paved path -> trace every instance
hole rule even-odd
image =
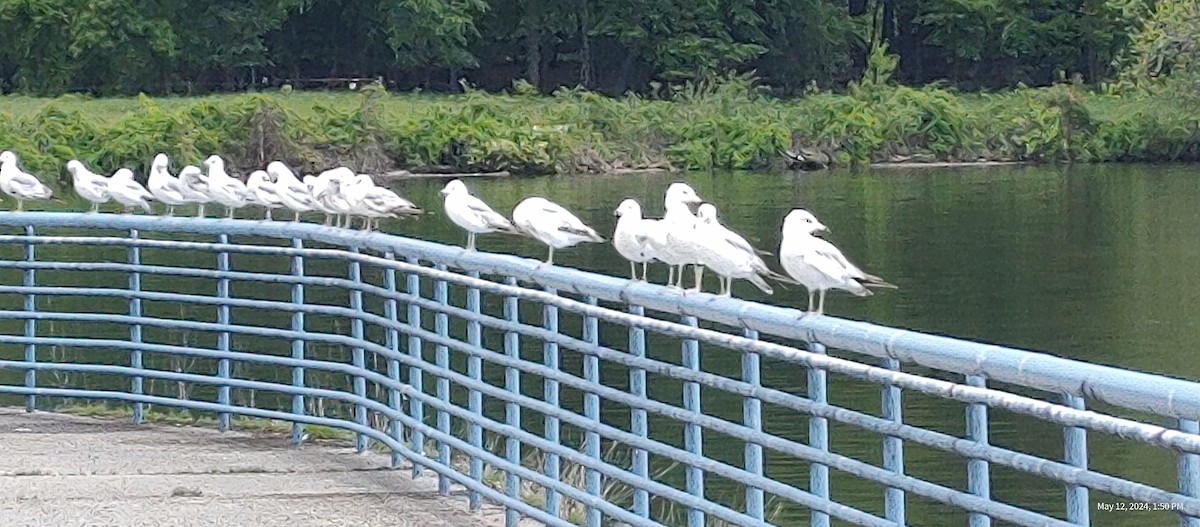
[[[451,497],[438,496],[433,475],[411,480],[409,470],[388,470],[389,456],[377,453],[358,454],[351,448],[313,444],[292,446],[282,437],[159,424],[134,425],[124,420],[105,420],[42,412],[27,414],[20,409],[0,408],[0,527],[193,527],[314,527],[337,526],[435,527],[496,526],[504,524],[502,510],[493,506],[474,513],[468,511],[465,490],[456,486]]]

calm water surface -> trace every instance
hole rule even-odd
[[[684,179],[718,207],[725,223],[761,248],[777,253],[783,215],[798,205],[813,211],[830,229],[827,237],[860,266],[901,286],[865,299],[835,292],[827,298],[826,314],[1040,351],[1060,356],[1190,379],[1200,379],[1195,343],[1200,339],[1200,185],[1196,168],[1183,166],[1076,166],[1068,167],[931,169],[783,174],[740,173],[558,177],[467,181],[473,192],[501,211],[509,211],[521,198],[537,193],[563,204],[602,233],[611,233],[615,220],[611,213],[622,198],[638,198],[649,217],[661,216],[663,190],[672,181]],[[1091,434],[1092,468],[1168,488],[1174,484],[1174,462],[1169,455]],[[400,192],[433,213],[419,220],[384,223],[387,231],[453,244],[463,244],[466,236],[441,215],[441,181],[398,182]],[[1061,457],[1062,429],[1000,411],[991,411],[993,444],[1055,459]],[[1017,472],[993,467],[992,484],[994,498],[1062,516],[1063,489]],[[937,451],[905,445],[906,473],[965,490],[965,461]],[[903,412],[908,423],[962,436],[965,428],[961,406],[906,393]],[[608,245],[590,245],[559,251],[555,263],[625,277],[629,265]],[[831,375],[830,402],[879,415],[879,388]],[[882,488],[833,472],[832,494],[839,501],[881,514]],[[879,465],[880,438],[835,424],[831,426],[831,449]],[[908,506],[911,525],[964,526],[966,516],[910,494]],[[486,235],[479,238],[480,249],[544,259],[546,248],[530,241],[502,235]],[[1176,520],[1169,514],[1092,512],[1093,526],[1169,525]],[[792,411],[765,406],[767,431],[803,441],[808,423]],[[803,289],[779,290],[769,298],[747,283],[737,283],[735,296],[803,309],[808,299]],[[793,366],[766,364],[764,385],[804,394],[804,371]],[[807,463],[769,454],[768,473],[803,488],[807,485]],[[706,453],[735,465],[741,464],[742,443],[710,433],[705,442]],[[704,412],[737,421],[741,415],[741,399],[705,393]],[[740,356],[721,350],[704,353],[704,370],[731,375],[739,373]],[[679,383],[651,381],[651,397],[678,403]],[[678,362],[678,344],[651,342],[651,355]],[[710,477],[708,493],[736,504],[727,481]],[[777,521],[784,525],[807,524],[806,512],[786,507]],[[677,443],[681,434],[671,423],[656,423],[653,436]],[[628,410],[605,404],[604,420],[626,426]],[[623,350],[625,334],[619,327],[602,331],[604,343]],[[603,371],[604,382],[624,388],[627,372]],[[563,370],[579,371],[579,356],[563,351]],[[578,406],[578,395],[564,390],[563,405]],[[565,331],[577,334],[578,319],[563,321]],[[540,383],[526,381],[527,393],[540,396]],[[541,354],[538,343],[526,342],[529,357]],[[239,271],[256,265],[246,257],[239,257]],[[4,358],[20,356],[20,349],[0,350]],[[661,265],[651,275],[659,283],[666,277]],[[488,371],[486,375],[500,383],[500,371]],[[286,326],[286,318],[273,316],[271,323]],[[1093,502],[1114,500],[1093,492]],[[709,276],[708,291],[717,287],[715,277]],[[677,482],[677,470],[662,477]],[[8,248],[2,258],[20,257]],[[9,272],[4,283],[20,278]],[[178,280],[162,287],[182,287]]]

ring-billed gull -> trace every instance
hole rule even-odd
[[[266,208],[266,212],[265,219],[272,220],[272,209],[283,207],[283,202],[273,182],[269,181],[269,176],[267,172],[263,170],[256,170],[249,175],[247,181],[247,187],[250,192],[254,194],[255,199],[258,203]]]
[[[159,152],[153,159],[147,184],[147,189],[154,198],[167,206],[167,216],[173,216],[175,207],[189,202],[188,195],[182,183],[168,172],[169,162],[167,155]]]
[[[619,217],[612,238],[612,244],[619,254],[630,262],[632,280],[639,280],[636,267],[637,262],[642,264],[642,272],[641,281],[646,281],[648,263],[655,258],[653,250],[650,245],[650,239],[656,226],[657,220],[643,219],[641,205],[635,199],[624,199],[614,211],[614,215]]]
[[[766,282],[764,278],[790,283],[797,283],[790,279],[771,270],[755,249],[742,237],[719,223],[714,205],[706,203],[699,208],[700,218],[694,224],[695,234],[690,238],[695,245],[695,253],[698,261],[721,276],[721,285],[720,296],[731,296],[732,279],[745,279],[751,282],[766,294],[773,294],[773,290]]]
[[[521,234],[520,230],[502,215],[498,213],[480,199],[472,195],[461,180],[456,179],[448,183],[440,192],[445,196],[444,203],[444,212],[451,221],[468,232],[467,250],[475,250],[475,235],[496,232],[504,232],[512,234]]]
[[[227,218],[233,218],[235,209],[240,208],[253,201],[253,196],[242,181],[229,175],[226,171],[223,159],[216,155],[212,155],[202,162],[208,167],[208,176],[207,180],[209,196],[216,202],[227,207]]]
[[[682,287],[684,265],[697,264],[690,241],[686,237],[691,235],[693,225],[697,220],[689,205],[701,203],[701,199],[687,183],[678,182],[670,185],[665,193],[664,200],[665,213],[663,218],[657,222],[657,227],[653,232],[650,242],[656,258],[669,265],[668,287],[677,288]],[[697,267],[697,279],[703,272]],[[699,289],[701,282],[697,281],[695,289]]]
[[[111,198],[107,191],[107,178],[93,172],[86,168],[81,161],[73,159],[66,164],[66,168],[72,176],[74,189],[77,194],[93,204],[90,213],[98,213],[100,204],[108,202]]]
[[[189,202],[197,204],[197,218],[205,217],[205,204],[214,201],[210,195],[207,177],[203,173],[200,168],[194,165],[187,165],[181,169],[178,178],[182,186],[183,195]]]
[[[294,221],[299,221],[301,213],[316,210],[318,207],[308,187],[299,181],[291,170],[284,164],[278,161],[274,161],[267,165],[267,173],[274,178],[276,191],[284,205],[294,212]]]
[[[339,227],[349,227],[349,215],[358,205],[352,201],[353,192],[347,192],[354,189],[345,187],[352,185],[341,178],[331,178],[320,188],[324,189],[316,197],[317,202],[326,213],[330,214],[340,219],[332,226]],[[347,216],[345,222],[340,220],[343,215]]]
[[[133,172],[125,167],[116,171],[107,183],[107,189],[113,199],[124,206],[126,213],[130,213],[134,207],[140,207],[148,213],[154,213],[147,200],[154,198],[144,187],[133,179]]]
[[[19,168],[16,154],[10,151],[2,151],[0,155],[0,190],[16,199],[18,203],[17,211],[23,210],[23,201],[27,200],[44,199],[50,198],[53,194],[52,190],[31,174],[24,172]]]
[[[583,242],[601,243],[605,241],[596,231],[586,225],[577,217],[561,206],[541,197],[530,197],[519,203],[514,209],[512,214],[513,222],[520,230],[547,245],[549,249],[547,264],[553,264],[554,250],[571,247]]]
[[[424,213],[421,209],[411,202],[401,197],[393,191],[384,187],[372,186],[365,194],[361,202],[362,211],[366,218],[364,230],[369,231],[378,226],[378,220],[382,218],[393,218],[403,216],[416,216]]]
[[[870,296],[870,287],[898,288],[879,277],[866,273],[848,261],[839,249],[829,242],[815,235],[828,229],[809,212],[803,209],[794,209],[784,219],[780,252],[781,265],[789,275],[809,290],[809,313],[814,313],[813,298],[815,292],[819,292],[820,300],[815,312],[822,315],[826,291],[830,289],[842,289],[858,296]]]

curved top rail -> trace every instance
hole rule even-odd
[[[807,315],[800,310],[702,294],[685,294],[663,287],[570,268],[548,265],[536,260],[509,255],[480,252],[437,243],[381,233],[368,233],[312,224],[275,221],[49,212],[0,212],[0,226],[28,226],[121,229],[180,233],[241,235],[307,240],[335,245],[386,252],[485,274],[509,276],[566,292],[595,297],[602,300],[633,304],[657,311],[687,315],[783,338],[820,342],[836,348],[882,358],[887,357],[935,369],[966,375],[981,375],[992,380],[1034,388],[1048,392],[1084,396],[1124,408],[1173,417],[1200,420],[1200,385],[1190,381],[1061,358],[1036,352],[950,338],[821,315]]]

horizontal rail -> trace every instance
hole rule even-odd
[[[629,303],[662,312],[688,315],[784,338],[821,342],[831,347],[965,375],[980,375],[995,381],[1100,400],[1115,406],[1177,418],[1200,419],[1200,391],[1186,381],[1086,363],[1027,351],[924,334],[865,323],[804,314],[797,310],[725,299],[705,294],[684,295],[663,287],[544,264],[532,259],[485,253],[377,233],[366,233],[302,223],[125,215],[89,215],[69,213],[25,212],[18,214],[0,214],[0,226],[20,227],[29,226],[145,230],[149,231],[256,236],[283,239],[299,239],[398,254],[481,274],[511,276],[546,287],[608,301]],[[0,243],[37,243],[37,237],[0,236]]]

